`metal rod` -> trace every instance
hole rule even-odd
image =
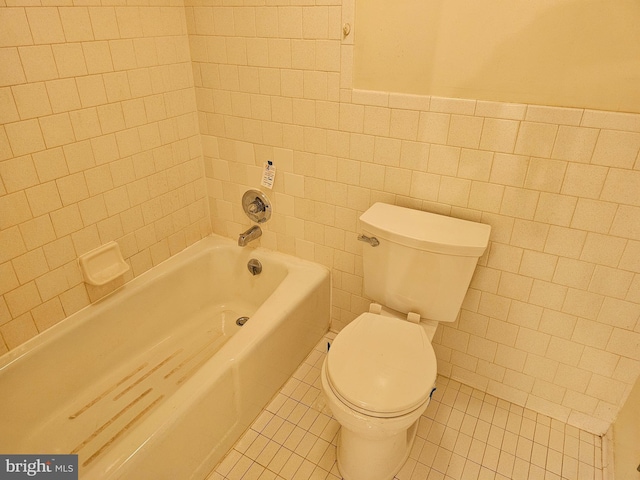
[[[368,243],[372,246],[375,247],[379,245],[380,243],[376,237],[369,237],[362,234],[361,234],[356,238],[360,241],[362,241]]]

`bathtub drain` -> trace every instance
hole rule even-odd
[[[240,317],[236,320],[236,324],[239,326],[243,326],[249,319],[249,317],[243,316],[244,317]]]

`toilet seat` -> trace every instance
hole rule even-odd
[[[398,319],[371,313],[364,313],[344,328],[335,339],[327,356],[327,379],[333,392],[346,404],[358,412],[375,417],[397,417],[409,413],[423,405],[428,399],[436,378],[437,370],[435,353],[423,328],[417,324]]]

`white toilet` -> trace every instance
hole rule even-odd
[[[438,322],[455,322],[479,258],[485,250],[489,240],[490,226],[377,202],[360,217],[364,233],[357,238],[368,243],[363,250],[364,276],[364,294],[382,304],[372,304],[369,312],[362,314],[343,329],[334,340],[323,364],[321,377],[323,390],[329,407],[341,426],[338,442],[337,459],[340,472],[344,480],[391,480],[399,471],[409,455],[417,431],[418,421],[428,404],[435,383],[437,368],[435,355],[431,343]]]

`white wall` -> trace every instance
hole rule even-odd
[[[358,0],[356,11],[356,37],[354,87],[371,90],[394,91],[451,97],[601,109],[615,111],[640,112],[640,28],[640,3],[634,0],[596,1],[568,0],[479,0],[475,1],[457,0]]]
[[[640,379],[636,383],[629,397],[613,425],[613,438],[614,470],[616,479],[632,480],[636,480],[640,479],[640,473],[637,469],[640,464]]]

